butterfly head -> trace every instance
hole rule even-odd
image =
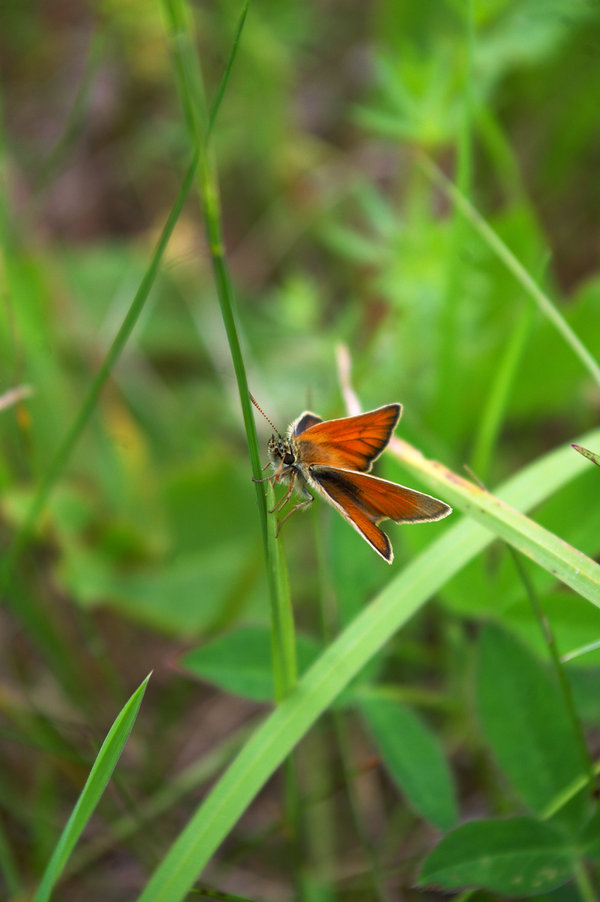
[[[296,460],[294,453],[293,453],[289,439],[279,436],[273,435],[269,440],[267,448],[270,461],[273,467],[280,471],[284,468],[293,466]]]

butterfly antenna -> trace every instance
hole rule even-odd
[[[252,403],[267,421],[271,426],[280,438],[282,438],[281,434],[259,405],[256,400],[251,393],[249,393]]]

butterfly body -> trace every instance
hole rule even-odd
[[[443,502],[428,495],[369,474],[371,467],[387,445],[399,420],[402,409],[400,404],[390,404],[356,416],[326,421],[309,411],[303,412],[289,427],[286,436],[272,436],[268,443],[269,462],[274,471],[271,480],[288,486],[288,490],[273,511],[284,509],[295,488],[304,498],[280,521],[279,528],[293,512],[309,507],[316,494],[334,507],[388,564],[393,561],[393,551],[388,536],[377,526],[382,520],[391,519],[398,523],[407,522],[415,523],[441,519],[451,513],[451,508]]]

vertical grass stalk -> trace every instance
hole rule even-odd
[[[420,167],[426,175],[461,211],[481,238],[521,285],[533,300],[543,314],[556,329],[564,340],[569,345],[596,383],[600,387],[600,367],[594,357],[569,325],[549,298],[513,253],[473,206],[468,199],[444,174],[429,157],[421,153],[417,158]]]
[[[437,417],[451,424],[459,421],[452,413],[460,397],[457,384],[460,368],[460,361],[457,356],[459,345],[458,336],[464,276],[463,251],[467,226],[462,210],[455,206],[451,229],[445,290],[439,331],[441,347],[438,370]],[[473,0],[465,0],[465,30],[466,58],[463,91],[463,115],[458,135],[456,154],[457,185],[464,196],[469,198],[471,191],[473,160],[472,142],[473,94],[472,81],[475,38],[475,20]]]
[[[207,137],[214,117],[208,115],[202,74],[195,47],[192,20],[185,0],[161,0],[179,94],[190,138],[198,158],[197,182],[204,224],[218,300],[229,346],[239,394],[253,476],[256,481],[262,477],[254,416],[234,312],[235,298],[225,254],[219,193],[215,167]],[[256,483],[256,494],[265,550],[271,602],[275,682],[278,698],[283,697],[295,683],[295,644],[288,582],[284,561],[274,534],[274,523],[268,523],[263,485]],[[234,47],[237,46],[247,7],[244,3]],[[220,102],[224,92],[224,86],[217,96]]]

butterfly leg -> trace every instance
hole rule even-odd
[[[276,537],[278,537],[281,531],[283,524],[296,512],[307,508],[314,502],[314,497],[307,492],[308,500],[299,503],[292,508],[278,523],[277,528]]]
[[[295,487],[296,477],[294,473],[291,474],[289,488],[283,497],[277,503],[272,509],[267,512],[271,514],[275,513],[283,508],[289,500]]]

